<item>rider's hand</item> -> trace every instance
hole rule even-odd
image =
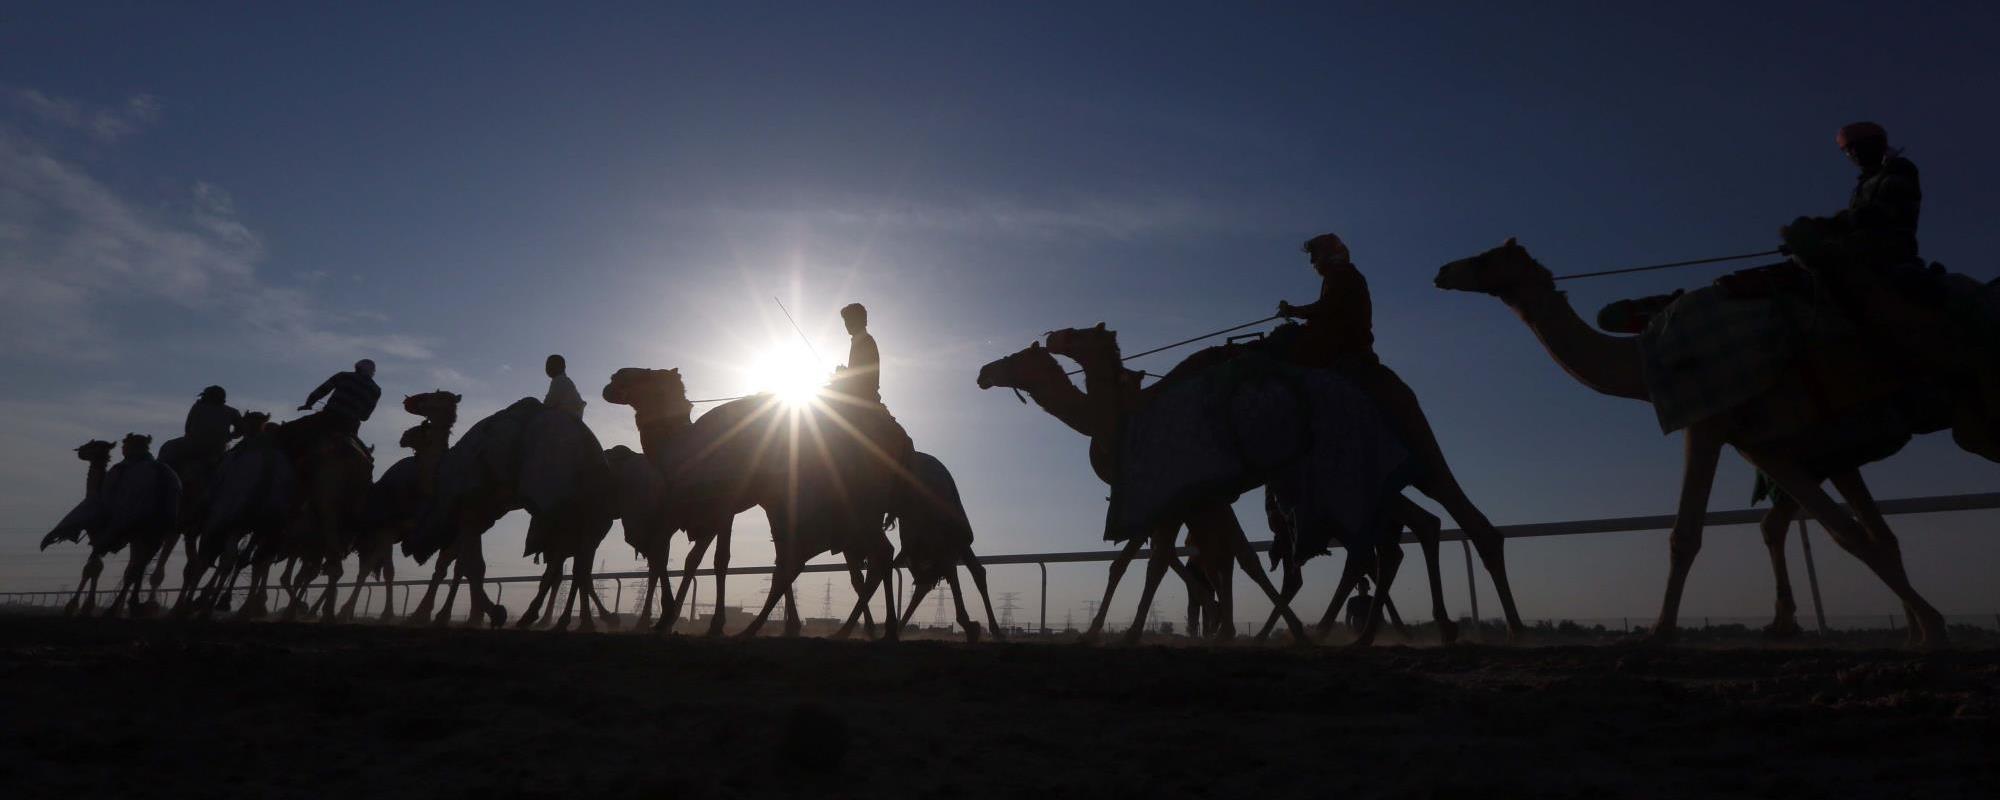
[[[297,410],[303,411],[307,411],[312,410],[313,406],[310,404],[300,405]]]

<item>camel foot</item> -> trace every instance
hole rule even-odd
[[[977,643],[981,635],[981,626],[975,622],[968,622],[964,625],[966,640],[969,643]]]
[[[537,618],[535,614],[531,612],[529,615],[524,616],[516,621],[513,627],[518,630],[525,630],[530,629],[535,625]]]
[[[489,628],[494,629],[499,629],[504,628],[508,615],[508,613],[504,607],[495,604],[488,609],[489,624]]]
[[[674,635],[678,617],[662,617],[653,627],[654,633],[661,635]]]
[[[711,624],[705,635],[710,638],[720,638],[724,636],[724,627],[720,621]],[[747,630],[743,633],[752,633],[752,631]]]
[[[420,608],[409,614],[404,620],[405,624],[414,626],[426,624],[430,620],[431,610],[427,608]]]
[[[854,625],[847,623],[827,638],[834,640],[846,640],[852,637],[854,629]]]
[[[802,634],[802,625],[795,620],[788,619],[783,628],[783,636],[786,638],[799,638]]]
[[[579,622],[578,627],[578,631],[582,633],[588,633],[595,632],[597,626],[592,617],[583,617]]]
[[[621,624],[619,615],[614,613],[600,615],[606,629],[614,631],[620,629]]]
[[[443,629],[451,626],[451,619],[449,613],[440,612],[429,623],[431,627],[438,629]]]
[[[1135,625],[1127,630],[1119,639],[1119,645],[1128,647],[1135,646],[1139,644],[1144,633],[1144,629],[1140,626]]]
[[[79,610],[80,604],[76,598],[72,598],[66,605],[64,611],[64,616],[70,617],[76,616]]]
[[[1438,619],[1437,624],[1441,643],[1449,645],[1457,642],[1459,635],[1459,625],[1447,619]]]
[[[572,622],[572,617],[565,615],[556,620],[555,624],[550,627],[552,631],[560,632],[568,630]]]
[[[219,611],[228,612],[231,608],[231,598],[227,595],[225,595],[214,604],[214,608]]]
[[[1786,640],[1798,637],[1803,633],[1803,629],[1794,618],[1786,617],[1779,617],[1762,629],[1763,636],[1775,640]]]

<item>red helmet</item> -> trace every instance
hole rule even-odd
[[[1873,122],[1863,121],[1849,124],[1842,127],[1837,134],[1836,143],[1841,150],[1846,150],[1856,144],[1864,141],[1875,140],[1887,143],[1887,131],[1881,126]]]

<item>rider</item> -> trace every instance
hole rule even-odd
[[[1334,369],[1369,396],[1408,451],[1415,470],[1414,488],[1441,503],[1476,543],[1489,542],[1480,551],[1490,566],[1500,558],[1501,539],[1496,529],[1464,493],[1454,477],[1415,394],[1394,371],[1382,364],[1373,349],[1372,306],[1366,280],[1352,262],[1346,245],[1333,233],[1310,238],[1302,248],[1323,280],[1319,300],[1303,307],[1280,301],[1278,315],[1306,320],[1291,358],[1300,365]]]
[[[231,439],[238,436],[242,415],[238,410],[226,404],[226,392],[223,387],[211,385],[204,389],[187,414],[184,425],[184,439],[194,450],[194,456],[201,460],[212,460],[223,456]]]
[[[1836,145],[1861,170],[1847,208],[1832,217],[1837,229],[1846,234],[1849,243],[1870,264],[1884,266],[1919,264],[1917,233],[1922,197],[1917,166],[1890,147],[1886,130],[1876,123],[1863,121],[1843,126],[1836,135]]]
[[[568,413],[581,419],[585,404],[574,384],[566,375],[566,363],[564,357],[558,354],[551,354],[545,361],[545,372],[550,379],[550,384],[543,402],[545,406]]]
[[[360,424],[372,415],[381,393],[373,378],[376,367],[371,359],[363,359],[355,363],[354,371],[335,373],[314,390],[299,410],[310,410],[322,398],[331,395],[322,411],[307,418],[316,420],[328,429],[357,437]]]
[[[842,308],[840,313],[851,338],[847,363],[836,370],[835,383],[841,393],[857,400],[879,405],[881,401],[880,388],[880,354],[875,340],[867,330],[867,309],[861,303],[852,303]]]

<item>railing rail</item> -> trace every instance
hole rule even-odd
[[[1670,530],[1677,519],[1673,514],[1661,514],[1496,526],[1505,539],[1589,534]],[[1900,498],[1877,502],[1884,516],[1990,510],[2000,510],[2000,492]],[[1037,564],[1041,571],[1041,630],[1047,632],[1047,566],[1053,564],[1115,561],[1119,550],[1026,553],[979,556],[978,561],[985,566]],[[1703,523],[1708,526],[1755,524],[1769,512],[1761,508],[1708,512]],[[732,566],[723,571],[730,576],[774,575],[775,565]],[[73,591],[3,591],[0,598],[43,598],[72,595]],[[648,578],[648,571],[620,571],[594,574],[594,579],[616,581]],[[845,563],[815,563],[806,565],[800,573],[846,572]],[[542,575],[485,577],[487,583],[503,584],[541,581]],[[1468,592],[1472,597],[1473,618],[1478,616],[1470,553],[1467,547]],[[393,587],[427,586],[429,578],[395,580],[386,585]],[[1462,529],[1446,529],[1439,534],[1442,541],[1466,541]],[[385,586],[382,581],[358,581],[341,587],[352,590]],[[1272,542],[1265,540],[1250,543],[1256,552],[1268,552]],[[718,571],[712,567],[692,570],[697,577],[713,577]],[[665,576],[677,579],[689,571],[669,568]],[[1135,558],[1142,560],[1150,556],[1150,549],[1142,548]],[[1182,546],[1176,552],[1185,557],[1193,551]],[[109,594],[116,590],[99,588],[93,594]],[[178,593],[180,588],[161,588],[162,593]],[[1406,533],[1402,541],[1414,544],[1415,538]],[[1800,521],[1811,519],[1801,510]],[[1811,580],[1816,596],[1817,584],[1815,576]]]

